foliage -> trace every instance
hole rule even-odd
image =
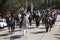
[[[2,8],[2,11],[14,11],[19,10],[19,9],[22,5],[24,8],[26,4],[26,0],[4,0],[0,0],[0,13]],[[28,1],[28,5],[32,5],[30,4],[33,3],[35,9],[40,9],[46,7],[53,7],[60,8],[60,0],[49,0],[51,1],[48,0],[48,2],[47,4],[47,0],[27,0]],[[2,7],[1,8],[1,6],[2,6]]]

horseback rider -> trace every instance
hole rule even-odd
[[[31,15],[28,17],[29,21],[29,22],[31,26],[32,19],[32,15]]]
[[[56,18],[57,18],[57,14],[56,10],[53,10],[52,12],[52,16],[53,20],[52,21],[52,25],[55,24]]]
[[[44,28],[46,28],[46,32],[48,32],[49,27],[50,23],[48,22],[50,22],[49,17],[50,13],[49,10],[46,9],[44,12],[44,19],[43,17],[44,20],[43,21],[46,27]]]
[[[21,10],[20,13],[20,15],[19,26],[22,32],[22,34],[23,36],[26,30],[27,30],[28,24],[27,25],[28,21],[28,18],[26,16],[25,10]]]
[[[36,27],[38,27],[40,22],[40,15],[41,15],[39,10],[38,9],[36,15],[35,19],[36,23]]]
[[[10,26],[11,28],[11,34],[13,32],[15,27],[14,28],[15,22],[14,17],[12,13],[10,12],[8,12],[6,18],[7,25],[9,30],[9,34],[10,32]]]

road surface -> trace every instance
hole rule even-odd
[[[17,26],[15,29],[15,33],[11,34],[13,35],[9,34],[8,29],[7,27],[3,29],[0,29],[0,40],[59,40],[60,38],[60,33],[59,35],[60,29],[59,31],[60,26],[59,28],[60,22],[60,16],[58,14],[57,19],[55,25],[54,24],[52,30],[47,33],[44,31],[46,31],[45,26],[44,26],[40,24],[41,25],[37,28],[35,28],[35,24],[31,24],[33,25],[29,26],[30,28],[28,30],[26,35],[25,36],[21,36],[21,33],[19,28]]]

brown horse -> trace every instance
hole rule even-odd
[[[6,19],[7,24],[9,32],[9,33],[13,34],[11,33],[14,32],[15,27],[15,23],[14,18],[12,15],[13,14],[8,13]],[[9,14],[10,14],[10,15],[9,16]]]

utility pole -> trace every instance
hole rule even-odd
[[[26,6],[25,9],[27,13],[28,5],[28,0],[26,0]]]

